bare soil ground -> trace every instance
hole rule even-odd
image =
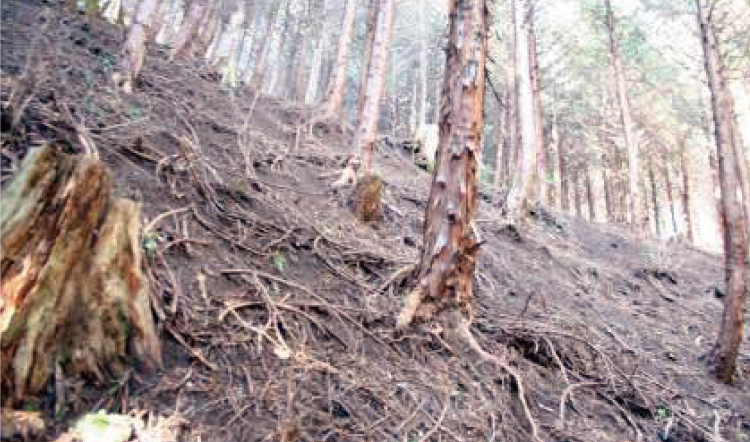
[[[99,409],[126,413],[136,409],[185,419],[180,441],[532,441],[532,427],[518,395],[523,394],[542,441],[579,442],[671,441],[678,442],[750,441],[750,344],[743,345],[741,380],[732,386],[714,383],[703,360],[717,333],[723,283],[722,259],[682,244],[634,240],[617,227],[590,224],[548,209],[537,209],[522,226],[507,226],[488,197],[483,200],[478,224],[485,243],[478,266],[473,331],[483,349],[504,359],[519,372],[522,383],[465,349],[445,344],[439,329],[426,324],[397,335],[392,327],[412,278],[406,267],[416,262],[430,178],[402,153],[385,147],[376,153],[376,169],[387,185],[385,222],[366,226],[355,220],[342,195],[328,189],[342,163],[348,136],[321,125],[309,127],[310,109],[245,90],[232,93],[221,88],[216,73],[188,61],[169,62],[164,48],[150,48],[140,92],[128,97],[116,91],[108,79],[119,51],[120,30],[102,21],[54,9],[48,1],[4,1],[2,5],[2,183],[8,181],[29,148],[49,140],[67,152],[82,152],[82,138],[93,142],[112,171],[118,194],[142,201],[147,235],[158,242],[158,251],[149,264],[157,316],[164,343],[164,368],[155,374],[135,369],[109,385],[96,385],[84,379],[67,379],[68,402],[62,415],[54,416],[54,392],[15,406],[40,408],[55,423],[43,440],[54,440],[80,414]],[[11,102],[23,103],[17,115],[6,111]]]

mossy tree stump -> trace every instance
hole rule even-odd
[[[105,165],[92,158],[64,155],[49,146],[31,150],[10,185],[2,192],[2,211],[0,215],[0,232],[2,248],[0,290],[0,362],[3,397],[16,401],[41,391],[59,363],[66,375],[89,375],[101,380],[122,373],[127,362],[138,359],[150,368],[161,365],[160,347],[151,311],[148,283],[142,272],[141,213],[139,203],[112,197],[111,177]]]

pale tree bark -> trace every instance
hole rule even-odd
[[[673,184],[672,177],[669,169],[669,165],[666,161],[662,168],[662,172],[664,177],[664,181],[670,213],[670,218],[672,229],[673,234],[677,234],[679,230],[677,218],[676,204],[675,204]]]
[[[333,76],[320,111],[323,119],[327,119],[340,118],[342,113],[344,93],[346,88],[348,65],[349,67],[349,57],[352,35],[354,28],[356,8],[356,0],[347,0],[341,31],[339,38],[336,59],[334,66]]]
[[[428,30],[428,15],[427,11],[431,0],[422,0],[422,7],[425,10],[420,14],[420,70],[421,90],[420,103],[419,126],[421,127],[427,124],[427,88],[428,84],[427,80],[429,63],[428,58],[428,39],[429,35]]]
[[[227,32],[229,36],[229,41],[224,70],[222,77],[222,83],[232,88],[238,87],[239,76],[238,74],[239,68],[239,62],[242,46],[242,42],[244,34],[243,30],[245,25],[246,19],[244,2],[238,2],[237,8],[231,16],[229,26]]]
[[[516,19],[516,1],[512,0],[508,2],[511,32],[509,66],[508,72],[510,97],[509,95],[509,124],[508,128],[509,134],[509,146],[510,154],[508,157],[508,164],[509,168],[506,177],[506,186],[512,186],[517,167],[519,163],[520,142],[519,109],[519,92],[518,69],[516,55],[518,51],[518,45]]]
[[[606,12],[605,23],[608,30],[610,55],[615,78],[616,95],[619,107],[623,133],[628,159],[629,208],[631,229],[637,234],[641,234],[644,227],[643,215],[640,208],[642,204],[639,186],[639,168],[638,147],[634,138],[632,117],[628,97],[623,65],[616,34],[616,24],[610,0],[604,0]]]
[[[558,117],[557,110],[553,108],[552,122],[552,134],[551,134],[547,151],[549,155],[547,159],[547,173],[550,179],[548,185],[546,203],[551,207],[559,207],[559,182],[560,180],[558,166],[557,168],[559,152],[557,147],[561,136],[558,126]]]
[[[560,207],[563,211],[568,212],[570,211],[570,180],[571,178],[569,172],[569,154],[564,141],[563,133],[562,132],[558,142],[558,164],[560,180]]]
[[[317,41],[314,47],[313,56],[304,99],[306,105],[311,106],[315,104],[317,99],[323,64],[323,55],[327,50],[328,38],[327,33],[320,29],[317,33]],[[324,0],[322,4],[322,15],[324,15],[328,8],[328,1]]]
[[[584,177],[586,190],[586,194],[589,216],[589,221],[593,223],[596,222],[597,213],[596,208],[596,195],[594,191],[594,187],[592,178],[591,173],[591,167],[587,159],[583,167]]]
[[[500,135],[499,137],[496,157],[494,183],[495,188],[499,189],[504,186],[507,178],[509,167],[509,156],[510,154],[508,136],[509,118],[509,107],[506,99],[504,102],[499,104],[499,131]]]
[[[184,0],[169,0],[162,3],[163,11],[159,14],[166,18],[166,20],[155,40],[157,44],[171,44],[175,38],[179,29],[185,18],[186,7]]]
[[[521,148],[519,153],[518,170],[506,202],[506,208],[511,219],[519,219],[523,208],[534,201],[531,187],[536,174],[537,148],[532,87],[530,75],[529,45],[530,9],[530,0],[512,0],[515,5],[516,47],[515,53],[519,93],[518,100],[518,117],[521,135]]]
[[[365,39],[365,51],[364,56],[360,70],[360,75],[358,89],[357,111],[356,116],[358,122],[362,118],[363,108],[365,100],[365,95],[367,88],[367,73],[369,73],[372,56],[373,43],[375,38],[375,31],[377,20],[378,8],[379,0],[369,0],[368,9],[368,16],[366,24]]]
[[[661,219],[659,207],[658,186],[656,179],[656,175],[654,169],[653,160],[650,156],[648,159],[648,175],[649,183],[651,188],[652,208],[654,218],[655,234],[657,238],[661,238]]]
[[[607,172],[607,164],[604,160],[604,153],[603,156],[603,162],[601,170],[601,177],[603,184],[603,188],[605,203],[605,214],[603,218],[604,222],[609,222],[615,214],[614,204],[614,200],[612,196],[612,186],[609,179]]]
[[[126,93],[132,93],[139,85],[146,52],[146,43],[150,37],[157,35],[154,31],[158,27],[159,21],[157,15],[159,0],[143,0],[135,12],[132,25],[128,28],[127,37],[118,66],[112,78],[116,86],[122,89]]]
[[[439,124],[440,138],[436,165],[432,182],[426,216],[424,241],[419,268],[419,281],[417,287],[409,296],[399,318],[399,325],[404,326],[417,319],[428,319],[441,310],[466,312],[473,297],[473,280],[476,256],[480,245],[471,227],[478,205],[477,163],[483,144],[484,126],[485,75],[488,25],[485,0],[452,0],[451,5],[451,26],[443,88],[443,107]]]
[[[356,172],[361,164],[364,176],[369,176],[371,172],[371,166],[372,150],[376,134],[379,115],[379,108],[385,80],[395,8],[395,0],[379,0],[377,4],[377,19],[367,77],[366,86],[362,111],[349,152],[348,164],[341,177],[335,184],[338,185],[356,182]]]
[[[266,92],[270,95],[275,95],[277,86],[279,80],[286,71],[283,65],[285,56],[287,43],[291,34],[290,29],[293,22],[299,21],[292,14],[292,8],[298,0],[287,0],[284,17],[283,28],[280,30],[278,46],[274,52],[274,59],[271,65],[273,69],[270,78],[266,85]]]
[[[534,23],[535,8],[532,0],[530,5],[528,35],[530,70],[530,77],[534,110],[534,126],[536,150],[536,159],[538,187],[537,195],[540,201],[547,201],[547,196],[548,188],[546,168],[547,163],[543,132],[544,128],[544,113],[540,88],[540,72],[538,62],[538,54]]]
[[[710,158],[711,152],[714,148],[707,144],[707,140],[693,140],[686,142],[685,153],[685,164],[689,181],[689,209],[693,227],[694,245],[703,250],[713,253],[723,253],[722,237],[719,216],[719,207],[717,203],[716,194],[715,178]]]
[[[288,0],[282,0],[276,5],[272,5],[267,22],[268,28],[265,36],[258,39],[260,42],[260,47],[258,51],[258,60],[251,80],[259,94],[262,89],[266,75],[268,61],[269,49],[270,44],[275,40],[281,26],[281,21],[285,18],[279,13],[286,7],[288,10]]]
[[[571,184],[573,188],[575,213],[577,217],[583,219],[582,198],[580,186],[580,180],[579,167],[577,164],[573,169],[571,176]]]
[[[205,0],[193,0],[189,7],[187,14],[172,44],[170,51],[170,59],[173,59],[177,56],[182,55],[188,45],[197,37],[199,25],[203,20],[207,10]]]
[[[682,178],[682,187],[681,191],[683,214],[684,212],[685,225],[688,239],[691,243],[695,243],[695,238],[691,210],[690,211],[691,204],[690,191],[691,191],[689,170],[687,165],[685,149],[685,136],[681,137],[680,154],[680,167]]]
[[[717,340],[712,352],[713,364],[717,378],[723,382],[731,382],[735,375],[737,360],[743,339],[744,317],[744,303],[747,292],[748,270],[746,265],[747,249],[745,233],[743,208],[737,191],[741,189],[738,153],[742,151],[740,146],[734,146],[736,139],[733,132],[734,120],[732,98],[727,89],[723,63],[718,49],[711,18],[704,13],[700,0],[695,0],[704,56],[705,68],[711,93],[711,99],[719,164],[719,176],[721,192],[721,206],[724,231],[724,248],[726,263],[726,294],[724,300],[724,308]]]

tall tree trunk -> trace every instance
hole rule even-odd
[[[304,11],[300,11],[299,15],[295,21],[294,31],[292,31],[293,37],[290,48],[289,59],[285,73],[286,77],[285,94],[281,95],[292,101],[297,101],[299,93],[298,88],[300,75],[299,72],[301,70],[304,58],[303,23]]]
[[[620,110],[620,114],[628,160],[630,225],[632,230],[637,234],[643,233],[643,216],[640,211],[641,203],[641,198],[639,186],[639,170],[638,147],[634,138],[632,118],[630,109],[624,72],[616,35],[616,24],[610,0],[604,0],[606,12],[606,24],[609,36],[609,48],[615,79],[617,99]]]
[[[260,38],[260,47],[258,53],[258,59],[252,79],[252,82],[258,93],[263,90],[263,86],[266,78],[269,50],[269,44],[275,40],[283,18],[280,13],[285,6],[288,10],[288,2],[292,0],[280,0],[277,5],[272,5],[268,19],[268,31],[265,38]]]
[[[428,39],[429,35],[428,30],[428,15],[425,11],[420,14],[420,63],[421,85],[420,107],[419,122],[418,121],[419,126],[423,126],[427,124],[427,90],[428,82],[427,82],[429,63],[428,56]],[[422,6],[426,9],[431,0],[422,0]]]
[[[655,230],[655,234],[657,238],[661,238],[661,219],[659,210],[658,185],[655,174],[653,165],[653,161],[649,156],[648,163],[648,172],[650,185],[651,189],[652,207],[654,219]]]
[[[471,227],[478,206],[477,163],[483,144],[484,132],[485,76],[488,26],[486,0],[452,0],[450,34],[443,88],[443,108],[439,125],[440,139],[426,216],[424,242],[420,261],[418,286],[408,298],[398,321],[401,326],[411,323],[415,317],[428,318],[437,311],[444,309],[465,311],[473,297],[473,281],[476,255],[480,245]]]
[[[516,171],[519,164],[520,152],[519,99],[519,89],[518,68],[516,56],[518,45],[516,18],[516,10],[517,6],[515,0],[507,1],[509,8],[509,14],[511,30],[511,48],[510,67],[508,71],[510,96],[509,103],[509,148],[510,152],[508,164],[509,166],[508,174],[506,174],[506,185],[511,186],[515,178]]]
[[[326,35],[319,35],[319,37],[313,53],[313,57],[304,99],[306,105],[311,106],[315,103],[321,76],[323,56],[323,52],[325,51],[326,39]]]
[[[499,117],[499,133],[500,133],[495,165],[494,185],[497,190],[504,186],[510,169],[509,160],[509,149],[508,130],[507,130],[509,122],[508,118],[509,112],[507,102],[500,104]]]
[[[672,231],[675,235],[678,231],[678,227],[676,211],[673,188],[673,184],[669,169],[669,164],[665,163],[663,167],[663,173],[665,185],[670,212],[671,223],[672,227]]]
[[[347,0],[341,31],[339,38],[336,60],[334,66],[333,77],[321,108],[322,118],[327,119],[340,118],[342,113],[343,101],[347,78],[347,73],[349,62],[349,55],[352,33],[354,28],[356,8],[356,0]]]
[[[364,57],[360,71],[360,76],[358,88],[357,113],[357,120],[361,120],[365,99],[365,95],[367,88],[367,73],[369,72],[372,59],[373,43],[375,39],[375,30],[377,23],[378,12],[380,0],[369,0],[368,12],[368,16],[366,24],[365,37],[365,50]]]
[[[198,31],[198,27],[208,9],[205,4],[205,0],[193,0],[189,7],[187,14],[179,30],[177,35],[173,40],[172,46],[170,50],[170,58],[172,59],[177,56],[183,55],[187,46],[196,38]]]
[[[693,230],[694,229],[690,207],[690,178],[686,160],[685,157],[685,136],[680,139],[682,140],[680,148],[680,166],[682,177],[682,204],[688,240],[693,244],[695,240]]]
[[[701,33],[706,73],[710,90],[719,166],[719,176],[721,192],[721,207],[724,232],[724,246],[726,262],[726,295],[724,301],[724,311],[721,322],[718,338],[713,351],[713,363],[717,378],[723,382],[731,382],[734,376],[738,356],[743,337],[744,301],[746,296],[748,275],[745,260],[747,256],[743,209],[737,192],[741,187],[738,159],[736,153],[741,151],[740,146],[734,146],[732,99],[726,88],[723,63],[718,49],[713,26],[710,17],[705,15],[700,0],[696,0],[698,22]]]
[[[350,149],[348,163],[341,177],[336,184],[338,185],[356,181],[356,172],[361,163],[364,176],[369,176],[371,172],[371,166],[372,150],[376,135],[381,97],[386,74],[391,34],[395,7],[394,0],[378,0],[377,19],[367,77],[366,88],[361,114]]]
[[[586,196],[588,204],[589,216],[589,221],[593,223],[596,222],[596,206],[595,195],[593,189],[592,179],[590,171],[590,166],[587,159],[587,162],[584,166],[584,175],[586,191]]]
[[[516,51],[515,55],[518,72],[519,101],[519,122],[521,134],[521,146],[518,170],[514,182],[507,199],[506,206],[511,219],[519,218],[525,206],[531,202],[531,186],[536,174],[536,155],[537,151],[536,134],[534,120],[534,106],[530,70],[529,50],[530,0],[512,0],[515,4],[515,19],[517,32]]]
[[[289,70],[283,66],[285,57],[287,43],[289,39],[290,30],[293,20],[297,21],[292,15],[292,8],[294,0],[287,0],[284,16],[283,28],[280,30],[278,47],[274,54],[275,56],[272,65],[273,70],[270,78],[266,85],[266,90],[269,95],[276,95],[276,87],[283,74]]]
[[[537,41],[535,34],[534,21],[535,12],[534,2],[530,2],[528,35],[530,70],[530,77],[532,92],[534,115],[534,128],[535,136],[537,169],[536,173],[538,181],[538,197],[540,201],[546,201],[547,197],[548,188],[546,168],[547,160],[543,133],[544,129],[544,114],[540,88],[540,72],[538,64]]]
[[[573,188],[574,196],[574,200],[575,212],[577,217],[583,219],[582,200],[580,186],[579,171],[579,167],[577,164],[573,169],[571,178],[572,178],[571,184]]]
[[[566,212],[570,212],[570,192],[569,185],[570,181],[569,168],[569,161],[568,154],[562,134],[558,142],[558,157],[560,180],[560,195],[561,209]]]
[[[612,185],[609,180],[607,174],[606,167],[606,163],[603,162],[602,166],[601,171],[602,180],[604,184],[603,188],[605,201],[605,222],[609,222],[613,218],[615,211],[614,207],[614,203],[612,195]]]

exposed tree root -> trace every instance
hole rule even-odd
[[[538,426],[532,415],[525,398],[525,389],[520,374],[503,359],[487,352],[482,348],[473,335],[470,330],[470,323],[462,316],[458,310],[448,313],[453,316],[452,321],[455,321],[455,328],[458,338],[461,339],[484,360],[492,363],[500,367],[509,373],[515,381],[518,388],[518,396],[530,426],[533,439],[538,442],[543,442],[539,435]]]

